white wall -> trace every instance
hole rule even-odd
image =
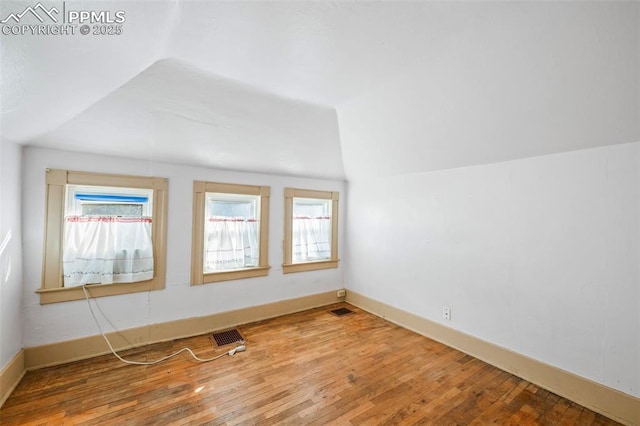
[[[569,371],[632,395],[640,396],[640,143],[631,143],[465,168],[349,182],[347,233],[348,241],[346,283],[348,289]],[[451,306],[452,321],[442,321],[442,305]]]
[[[167,281],[165,290],[98,299],[98,303],[117,330],[184,318],[195,317],[309,295],[343,288],[343,268],[286,275],[282,274],[282,240],[284,233],[284,205],[283,188],[287,186],[322,190],[339,191],[344,198],[344,182],[224,171],[163,163],[51,150],[29,147],[24,150],[23,187],[25,191],[23,206],[24,214],[24,297],[25,319],[24,346],[29,347],[96,334],[97,330],[91,318],[85,300],[41,306],[34,291],[40,287],[45,199],[45,168],[52,168],[163,177],[169,178],[169,207],[167,269]],[[193,180],[199,180],[271,186],[269,257],[271,268],[268,277],[231,281],[192,287],[189,283]],[[339,241],[343,240],[341,230]]]
[[[0,371],[22,348],[23,335],[22,324],[22,255],[21,232],[21,176],[22,150],[21,146],[2,140],[0,144]]]
[[[435,48],[370,91],[337,107],[345,171],[349,183],[346,288],[435,321],[440,321],[443,304],[451,306],[453,318],[446,325],[634,395],[640,396],[639,192],[640,90],[640,5],[632,2],[542,3],[501,2],[465,8],[467,23]]]

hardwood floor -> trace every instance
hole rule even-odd
[[[29,372],[0,410],[1,426],[57,424],[110,425],[275,424],[358,425],[399,424],[472,425],[495,424],[531,425],[605,425],[617,423],[567,400],[458,351],[394,325],[349,305],[339,304],[238,327],[246,340],[247,351],[208,363],[197,363],[184,354],[156,366],[127,366],[110,355]],[[126,359],[153,360],[188,345],[204,358],[233,349],[233,345],[216,348],[210,336],[201,336],[124,351]],[[356,312],[339,318],[328,311],[343,306]]]

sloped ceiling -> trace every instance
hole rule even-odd
[[[344,179],[383,174],[411,173],[640,139],[640,75],[638,64],[640,9],[637,3],[602,3],[322,2],[219,2],[177,1],[65,1],[65,10],[124,10],[127,16],[120,36],[85,35],[61,36],[0,35],[2,68],[0,131],[3,139],[31,145],[180,162],[223,168]],[[1,2],[0,19],[24,9],[28,2]],[[44,6],[62,8],[62,1],[46,1]],[[504,112],[513,125],[502,130]],[[519,138],[528,131],[537,137]],[[484,114],[476,115],[473,108],[484,109]],[[568,130],[561,125],[568,114]]]
[[[371,90],[337,106],[344,162],[349,180],[383,176],[418,173],[491,163],[608,145],[640,141],[640,2],[506,2],[497,4],[481,3],[464,9],[473,16],[466,25],[438,46]]]
[[[165,59],[156,62],[122,86],[55,130],[33,140],[33,144],[83,151],[89,146],[92,152],[140,158],[152,158],[157,161],[174,162],[226,169],[330,178],[343,178],[343,169],[335,109],[319,107],[271,95],[229,80],[217,78],[178,61]]]

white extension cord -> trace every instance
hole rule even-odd
[[[203,359],[198,357],[190,348],[185,347],[169,355],[154,361],[132,361],[122,358],[115,350],[101,327],[91,304],[88,292],[84,284],[82,288],[89,307],[90,311],[95,323],[108,346],[111,352],[121,361],[127,364],[138,365],[154,365],[172,358],[183,352],[187,352],[196,360],[200,362],[208,362],[213,361],[227,355],[232,356],[236,353],[245,351],[247,347],[243,344],[240,344],[233,349],[211,358],[207,358]]]

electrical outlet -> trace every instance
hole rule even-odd
[[[449,306],[443,306],[443,312],[442,310],[443,319],[450,321],[451,319],[451,310]]]
[[[337,296],[338,298],[342,298],[346,296],[346,290],[342,289],[343,290],[338,290],[337,292]]]

